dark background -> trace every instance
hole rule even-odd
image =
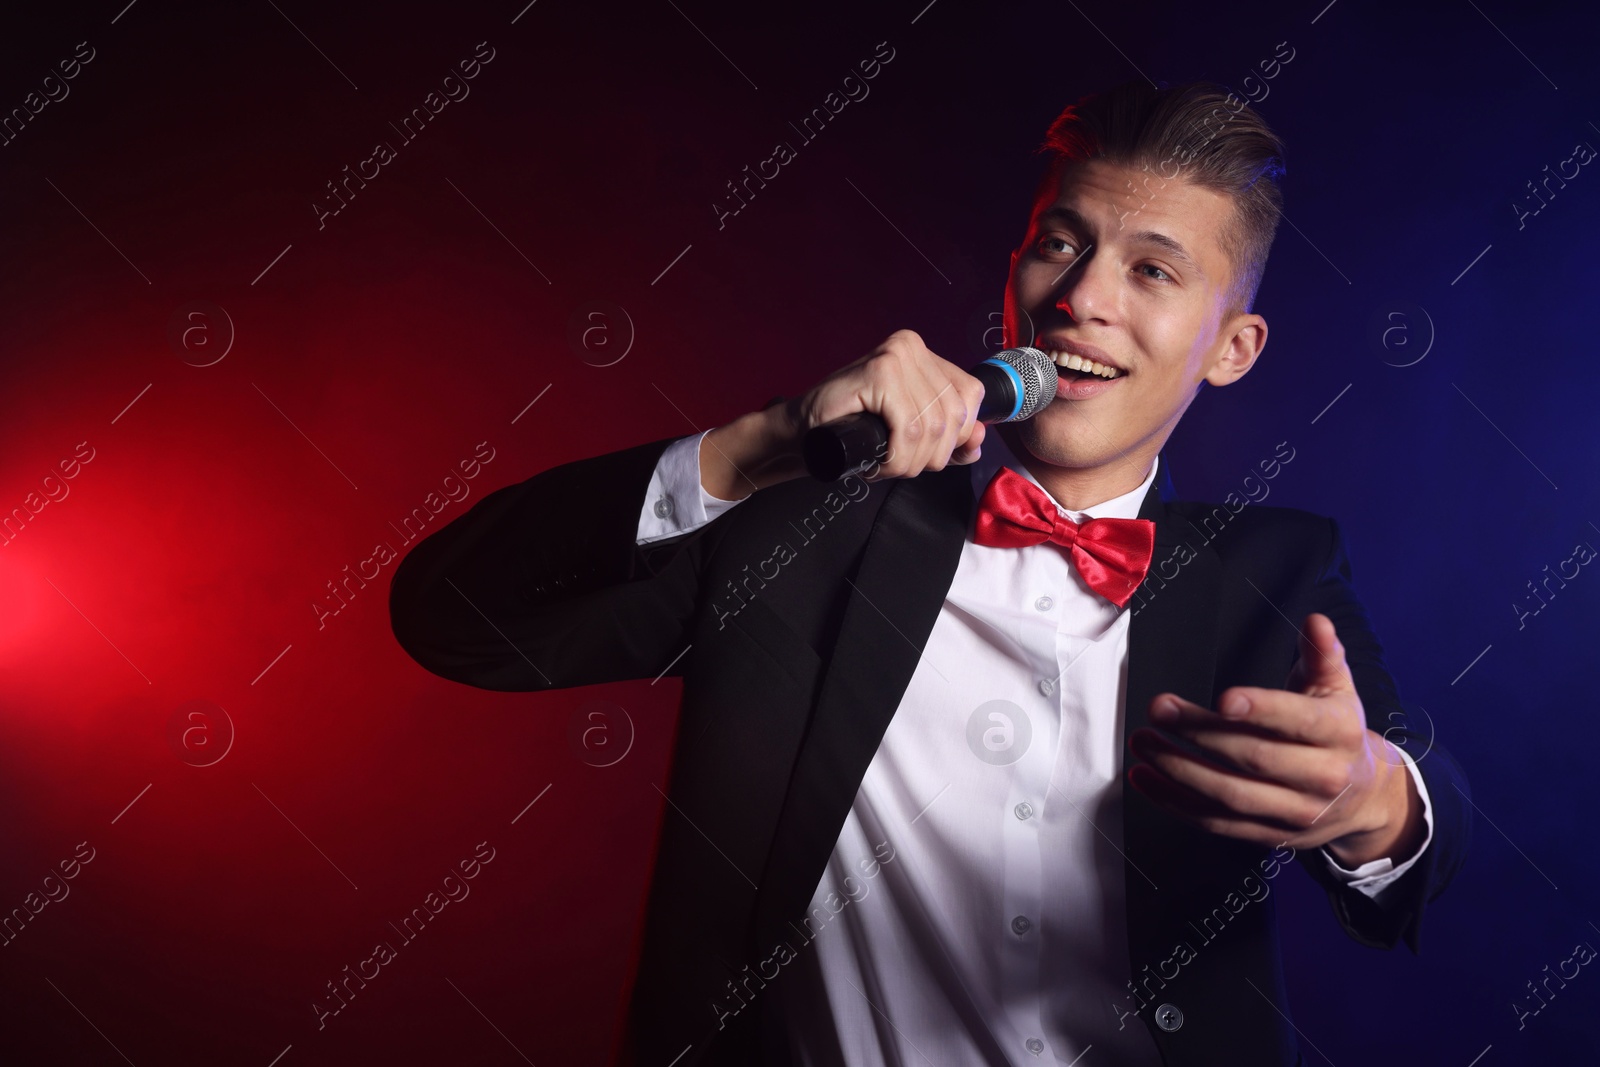
[[[95,858],[0,951],[0,1062],[51,1064],[602,1063],[617,1027],[662,798],[678,688],[671,679],[541,695],[480,692],[427,675],[391,639],[385,602],[392,563],[319,626],[315,604],[392,529],[485,441],[494,455],[430,531],[493,489],[567,460],[708,427],[810,383],[902,326],[961,361],[978,354],[1040,166],[1032,152],[1050,119],[1077,95],[1135,78],[1243,83],[1285,41],[1294,52],[1258,106],[1287,142],[1286,214],[1256,308],[1272,323],[1267,353],[1247,379],[1197,400],[1168,448],[1181,495],[1219,500],[1286,440],[1296,452],[1266,501],[1338,516],[1392,673],[1469,775],[1479,819],[1467,867],[1424,919],[1421,956],[1363,948],[1340,932],[1321,890],[1300,873],[1276,880],[1291,991],[1309,1063],[1548,1063],[1595,1053],[1600,980],[1588,967],[1519,1031],[1512,1001],[1583,941],[1600,947],[1600,858],[1591,846],[1597,716],[1590,677],[1600,580],[1589,566],[1519,628],[1515,603],[1584,541],[1600,547],[1592,333],[1600,179],[1588,165],[1519,229],[1513,203],[1582,141],[1595,146],[1597,22],[1586,5],[1333,3],[984,5],[962,0],[820,4],[477,2],[328,9],[296,0],[225,5],[113,1],[7,17],[0,39],[0,109],[16,107],[84,40],[95,56],[0,152],[0,514],[11,514],[84,441],[94,454],[0,554],[0,913],[19,906],[85,841]],[[496,858],[322,1030],[310,1005],[483,841]],[[802,146],[789,129],[885,40],[895,56],[815,141]],[[411,144],[390,129],[484,40],[495,57]],[[711,204],[782,139],[799,155],[720,231]],[[381,139],[399,154],[320,230],[311,204]],[[168,327],[194,300],[211,302],[196,330],[175,344]],[[611,748],[574,737],[598,708]]]

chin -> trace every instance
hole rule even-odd
[[[1048,409],[1037,417],[1011,426],[1013,451],[1023,460],[1032,459],[1060,467],[1079,468],[1103,465],[1109,457],[1116,455],[1116,449],[1094,430],[1061,417],[1067,413]]]

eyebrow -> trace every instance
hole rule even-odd
[[[1187,252],[1179,242],[1170,236],[1154,231],[1144,230],[1131,233],[1130,242],[1154,245],[1162,249],[1197,275],[1204,278],[1205,273],[1195,258]],[[1039,215],[1040,222],[1047,218],[1059,219],[1077,228],[1087,231],[1092,229],[1085,217],[1075,209],[1064,207],[1051,207]]]

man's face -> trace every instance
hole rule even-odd
[[[1059,380],[1056,400],[1033,419],[1005,427],[1007,439],[1046,463],[1073,468],[1128,467],[1128,477],[1142,476],[1204,381],[1225,386],[1247,372],[1266,340],[1266,321],[1257,314],[1236,314],[1224,320],[1224,299],[1233,274],[1220,237],[1233,218],[1232,202],[1223,194],[1191,185],[1180,175],[1164,182],[1155,172],[1095,160],[1063,167],[1053,197],[1048,189],[1037,199],[1024,242],[1013,255],[1005,302],[1006,342],[1037,347],[1056,357]],[[1064,367],[1073,347],[1117,372],[1110,380]]]

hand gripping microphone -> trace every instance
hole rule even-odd
[[[977,418],[986,423],[1019,421],[1033,417],[1055,399],[1058,373],[1054,360],[1038,349],[1025,347],[1005,350],[985,360],[969,371],[985,387]],[[807,470],[816,480],[833,481],[852,471],[883,458],[889,436],[888,426],[879,414],[860,411],[812,428],[802,440],[802,451]]]

